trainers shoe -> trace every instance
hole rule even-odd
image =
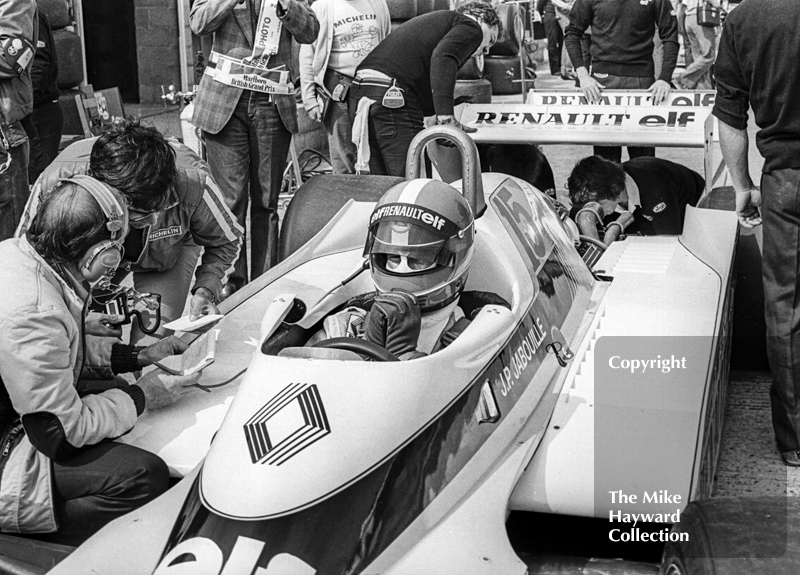
[[[795,467],[800,467],[800,450],[795,450],[791,451],[786,451],[781,453],[784,462],[786,466]]]

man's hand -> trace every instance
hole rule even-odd
[[[122,330],[121,325],[116,325],[123,321],[124,317],[111,314],[104,314],[92,312],[87,315],[84,324],[85,334],[103,337],[111,337],[122,338]]]
[[[451,125],[456,127],[460,129],[466,133],[473,133],[477,132],[477,129],[472,127],[461,124],[453,115],[437,115],[437,125]]]
[[[653,105],[658,105],[666,101],[671,91],[670,85],[665,81],[660,79],[656,81],[647,90],[652,93],[652,99]]]
[[[576,71],[578,77],[580,88],[584,95],[590,103],[594,104],[600,102],[601,98],[601,91],[604,87],[589,74],[588,70],[584,66],[580,66]]]
[[[761,193],[759,188],[755,187],[735,192],[735,209],[740,223],[743,227],[752,228],[761,224],[762,220],[759,208],[761,204]]]
[[[405,355],[416,352],[416,348],[421,328],[421,314],[415,298],[412,294],[400,290],[386,293],[382,293],[376,296],[373,304],[365,319],[365,339],[383,347],[401,359]]]
[[[322,109],[318,104],[308,111],[308,115],[310,119],[316,122],[322,122]]]
[[[190,320],[195,322],[201,315],[216,314],[220,312],[213,302],[215,298],[212,292],[208,289],[204,287],[200,287],[195,292],[190,301]]]
[[[180,339],[173,335],[171,335],[141,350],[138,355],[138,361],[141,369],[146,367],[168,356],[182,354],[189,346]]]
[[[200,377],[200,372],[187,376],[182,376],[170,375],[159,369],[154,369],[143,376],[136,382],[143,391],[145,396],[147,409],[159,409],[167,406],[173,403],[188,392],[192,386],[196,385]]]

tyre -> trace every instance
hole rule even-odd
[[[55,49],[59,63],[58,78],[58,88],[63,90],[72,88],[78,86],[83,80],[83,59],[80,39],[78,35],[71,31],[66,29],[53,31]]]
[[[517,4],[499,4],[496,9],[503,30],[496,42],[488,53],[493,56],[517,56],[524,36],[524,30],[519,8]]]
[[[454,92],[454,100],[462,97],[467,98],[471,98],[470,103],[491,103],[492,99],[492,85],[487,79],[478,79],[476,80],[457,80]]]
[[[545,194],[555,197],[555,184],[553,171],[548,160],[538,147],[532,144],[479,144],[479,149],[482,171],[504,173],[521,179],[529,183]]]
[[[434,0],[417,0],[417,7],[415,16],[426,14],[434,10]]]
[[[392,20],[390,24],[390,33],[395,31],[400,26],[406,22],[402,21]]]
[[[520,70],[520,62],[518,57],[506,56],[489,56],[484,58],[484,77],[490,81],[492,86],[492,91],[494,95],[521,93]]]
[[[37,0],[37,6],[45,15],[52,30],[58,30],[70,25],[69,6],[67,0]]]
[[[363,175],[321,175],[308,180],[297,190],[286,211],[280,231],[279,260],[283,261],[320,231],[349,199],[367,202],[376,202],[389,188],[405,180],[398,177]]]
[[[777,496],[711,498],[690,503],[681,514],[681,520],[672,527],[671,535],[683,536],[684,541],[668,541],[664,549],[660,571],[661,575],[750,575],[754,573],[768,573],[772,575],[788,575],[796,573],[800,554],[800,546],[795,538],[800,521],[800,504],[795,497]]]
[[[484,57],[481,53],[481,55],[471,57],[458,71],[457,79],[462,80],[476,80],[483,77],[484,61]]]
[[[391,20],[407,20],[417,16],[417,0],[387,0],[387,4],[389,11]]]

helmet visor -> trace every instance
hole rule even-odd
[[[408,222],[394,221],[382,221],[371,228],[367,242],[366,253],[375,256],[381,255],[388,256],[402,256],[408,259],[409,267],[414,261],[414,266],[420,270],[427,269],[435,265],[450,265],[453,255],[447,247],[449,238],[443,238],[427,229]]]

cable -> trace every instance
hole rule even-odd
[[[245,368],[227,380],[217,384],[206,385],[196,384],[186,387],[196,387],[208,393],[210,393],[212,389],[220,388],[231,383],[247,371],[247,368]]]

